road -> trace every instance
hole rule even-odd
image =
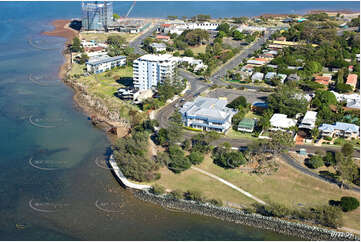
[[[229,62],[225,64],[210,77],[212,78],[210,78],[212,82],[218,85],[223,85],[224,83],[222,80],[225,75],[226,75],[227,71],[232,69],[242,63],[244,58],[246,58],[251,54],[252,54],[257,50],[261,48],[262,46],[271,35],[274,32],[270,30],[266,31],[266,32],[264,37],[260,38],[253,44],[243,51]],[[249,86],[250,89],[259,89],[259,87]]]
[[[143,55],[148,53],[142,49],[141,48],[141,44],[145,38],[146,38],[152,35],[152,33],[156,30],[159,25],[159,23],[155,23],[152,27],[138,37],[136,39],[129,43],[129,47],[134,48],[134,52],[137,54],[141,54]]]
[[[310,171],[310,170],[302,166],[296,161],[288,155],[286,154],[281,154],[281,156],[286,163],[298,170],[305,174],[306,174],[315,178],[323,181],[328,183],[340,185],[337,181],[328,179]],[[359,193],[360,191],[360,189],[355,187],[351,187],[345,186],[346,188]]]

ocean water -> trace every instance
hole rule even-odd
[[[65,40],[61,38],[42,36],[41,32],[52,28],[49,22],[55,19],[80,17],[80,3],[74,2],[18,2],[0,2],[0,27],[2,31],[0,38],[0,212],[0,240],[291,240],[295,238],[235,224],[224,222],[211,218],[170,211],[137,200],[127,191],[122,189],[105,166],[104,161],[110,145],[103,132],[93,127],[88,118],[77,109],[72,100],[73,91],[57,79],[57,71],[63,60],[61,53]],[[240,3],[188,3],[138,2],[131,16],[160,17],[170,15],[192,15],[200,13],[208,13],[215,16],[231,16],[251,13],[242,7],[237,11],[234,6]],[[305,9],[314,3],[297,3],[278,9],[284,11],[292,10],[299,4]],[[334,2],[318,4],[326,8],[339,8],[341,4]],[[130,3],[114,3],[116,11],[124,10]],[[356,3],[342,3],[342,9],[358,7]],[[260,3],[244,3],[253,9]],[[266,12],[273,6],[267,3]],[[254,14],[263,7],[258,6]],[[191,12],[187,4],[193,8]]]

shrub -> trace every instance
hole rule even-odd
[[[152,193],[157,195],[161,195],[165,193],[165,188],[163,186],[156,184],[154,184],[151,189],[151,191]]]
[[[196,190],[189,190],[185,193],[185,197],[187,200],[191,200],[199,202],[205,201],[204,200],[203,196],[201,192]]]
[[[314,154],[311,158],[306,161],[305,165],[309,167],[309,168],[316,169],[323,166],[324,164],[324,162],[321,156],[315,155]]]
[[[323,158],[324,161],[326,166],[332,166],[336,164],[335,156],[333,152],[329,151],[327,151],[325,156]]]
[[[188,156],[189,161],[193,164],[196,165],[197,165],[203,162],[204,158],[203,154],[199,152],[191,152]]]
[[[352,197],[342,197],[340,203],[341,207],[344,212],[347,212],[355,209],[359,207],[359,202],[356,198]]]
[[[181,190],[175,189],[177,190],[174,190],[168,195],[172,196],[170,197],[176,200],[179,200],[183,198],[183,192]]]
[[[324,140],[331,141],[332,141],[332,137],[330,137],[326,136],[325,138],[324,136]]]
[[[223,204],[222,200],[218,199],[211,199],[207,201],[213,205],[220,207],[224,205]]]

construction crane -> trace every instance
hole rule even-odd
[[[125,18],[127,18],[134,7],[136,3],[136,0],[132,3],[132,4],[128,11],[124,17]]]

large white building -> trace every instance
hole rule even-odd
[[[158,84],[167,79],[173,80],[175,73],[175,68],[177,64],[176,60],[172,56],[168,54],[160,55],[151,54],[147,54],[137,59],[133,62],[133,83],[135,88],[141,90],[146,90],[156,88]]]
[[[126,65],[126,56],[120,56],[110,57],[106,55],[102,55],[102,56],[92,58],[86,63],[87,71],[87,72],[96,74],[99,73],[109,70],[115,67],[124,66]]]
[[[297,125],[297,120],[289,118],[284,114],[274,113],[270,120],[270,130],[272,131],[276,131],[280,130],[282,131],[286,131],[290,128]]]

